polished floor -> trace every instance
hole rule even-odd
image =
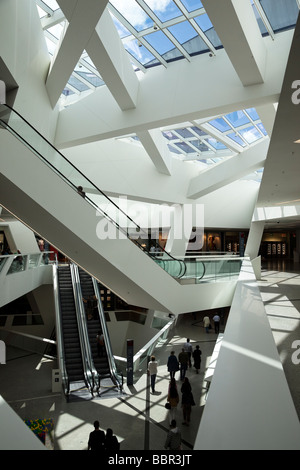
[[[180,316],[168,340],[155,349],[155,355],[159,363],[155,394],[150,393],[149,379],[145,373],[132,387],[125,387],[124,392],[100,398],[67,402],[61,394],[52,392],[52,370],[56,365],[53,361],[15,348],[7,348],[7,364],[1,368],[1,376],[0,393],[16,413],[23,419],[53,418],[54,422],[53,442],[47,445],[55,450],[87,450],[88,435],[93,429],[93,421],[99,419],[101,429],[112,428],[121,444],[121,450],[163,450],[169,426],[169,413],[164,406],[166,400],[169,381],[169,375],[166,365],[168,356],[172,350],[178,355],[188,336],[193,346],[199,344],[202,354],[201,370],[198,375],[193,367],[188,370],[187,375],[190,380],[196,404],[192,409],[191,422],[189,426],[184,426],[182,412],[179,404],[176,418],[182,434],[182,448],[186,451],[192,451],[201,418],[207,392],[204,380],[205,371],[209,364],[217,336],[212,329],[208,335],[204,330],[202,320],[205,312],[199,312],[195,315],[187,314]],[[259,285],[262,297],[286,375],[298,415],[300,417],[300,378],[296,342],[300,340],[300,266],[292,263],[281,263],[277,262],[265,263],[262,268],[262,275]],[[179,389],[181,385],[178,372],[176,378]],[[223,332],[225,323],[219,331]]]

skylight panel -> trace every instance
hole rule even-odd
[[[162,31],[156,31],[147,35],[143,37],[158,53],[158,54],[162,55],[174,49],[176,49],[174,45],[167,37]],[[178,50],[177,56],[179,54],[180,54]]]
[[[250,123],[250,121],[243,111],[235,111],[237,112],[233,112],[226,115],[226,119],[231,123],[234,128]]]
[[[199,35],[188,21],[184,21],[170,26],[168,29],[171,33],[178,41],[180,44],[184,46],[185,45],[183,44]]]
[[[195,136],[187,129],[185,128],[181,129],[176,129],[176,132],[181,136],[184,138],[190,138]]]
[[[255,108],[248,108],[245,110],[250,117],[253,121],[259,120],[259,116]]]
[[[180,142],[173,144],[176,146],[180,149],[185,153],[187,154],[191,153],[195,153],[195,149],[194,149],[185,142]]]
[[[213,45],[215,48],[219,48],[223,46],[222,45],[221,41],[216,32],[207,14],[206,13],[199,16],[195,17],[195,21],[209,40]]]
[[[174,0],[144,0],[145,2],[157,17],[162,23],[169,21],[178,17],[182,16],[182,13],[173,1]]]
[[[250,127],[243,129],[242,129],[239,131],[242,136],[247,142],[249,144],[251,144],[262,138],[262,135],[255,126],[250,126]]]
[[[130,31],[126,28],[124,24],[122,23],[110,12],[110,14],[114,23],[120,38],[122,39],[131,35]]]
[[[209,123],[221,132],[223,132],[227,131],[231,129],[228,123],[222,118],[219,118],[209,121]]]
[[[125,43],[124,44],[125,49],[139,62],[143,65],[145,66],[150,62],[158,64],[159,62],[151,52],[145,47],[143,45],[140,41],[135,38]]]
[[[208,137],[210,138],[207,138],[207,142],[213,147],[217,150],[223,150],[227,149],[226,145],[220,142],[216,139],[212,137]]]
[[[135,30],[139,32],[145,30],[153,25],[153,21],[145,11],[140,7],[135,0],[110,0],[110,2],[119,12],[131,25]]]
[[[232,132],[228,134],[227,133],[227,138],[228,137],[232,140],[238,144],[242,147],[246,147],[246,143],[237,133],[233,132]]]
[[[184,6],[188,12],[191,12],[201,8],[203,8],[202,2],[199,0],[181,0],[181,2]]]
[[[299,8],[296,0],[260,0],[260,4],[262,7],[272,27],[274,32],[278,32],[287,29],[295,27],[297,20],[299,12]]]

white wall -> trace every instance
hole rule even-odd
[[[29,0],[11,0],[9,1],[0,2],[0,33],[1,57],[19,87],[15,102],[13,107],[20,113],[47,138],[52,139],[56,125],[57,113],[52,111],[45,86],[45,82],[50,63],[50,60],[35,1]]]
[[[33,232],[29,229],[24,224],[17,220],[13,220],[8,223],[0,223],[0,231],[4,231],[5,235],[11,250],[14,254],[18,250],[25,254],[39,252],[39,249]]]

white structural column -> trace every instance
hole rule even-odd
[[[107,0],[77,0],[77,2],[72,4],[72,12],[68,17],[69,25],[52,64],[49,74],[46,81],[46,86],[50,101],[54,108],[63,90],[91,36],[94,32],[96,26],[107,4]],[[65,2],[60,2],[62,7]]]
[[[261,142],[241,153],[200,174],[191,181],[188,191],[187,197],[194,199],[201,197],[226,185],[249,174],[253,171],[263,167],[266,157],[269,145],[269,139],[266,139]]]
[[[252,221],[251,224],[245,250],[245,256],[249,256],[250,260],[251,260],[255,259],[258,255],[265,224],[265,222],[263,221],[256,222]]]
[[[184,256],[187,248],[191,233],[193,224],[192,218],[185,214],[185,205],[178,205],[173,206],[172,221],[165,250],[175,257]]]
[[[170,153],[168,149],[166,141],[159,129],[155,129],[151,130],[147,130],[138,132],[137,134],[146,151],[156,167],[159,172],[169,175],[171,175],[171,158]]]
[[[215,29],[218,34],[225,49],[240,79],[244,86],[260,83],[264,81],[266,50],[251,4],[250,0],[203,0],[202,3]]]
[[[108,11],[106,9],[102,15],[94,33],[87,45],[86,49],[93,62],[111,93],[122,110],[130,109],[135,107],[137,99],[139,86],[139,81],[130,62],[128,54],[126,52]]]

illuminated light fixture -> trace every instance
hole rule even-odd
[[[300,143],[300,139],[299,139],[295,141],[293,142],[295,143]]]

